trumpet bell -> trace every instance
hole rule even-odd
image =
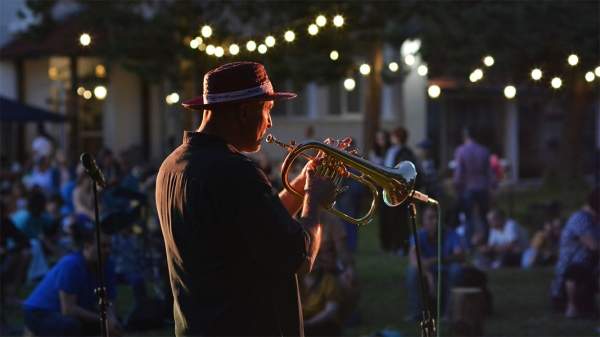
[[[415,166],[411,161],[403,161],[396,165],[394,169],[389,171],[392,175],[392,176],[388,184],[383,190],[383,200],[385,204],[391,207],[395,207],[401,204],[411,195],[416,181],[417,173]]]

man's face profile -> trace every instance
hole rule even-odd
[[[274,105],[274,101],[262,101],[260,102],[252,102],[244,104],[243,108],[246,112],[246,119],[244,122],[244,132],[246,136],[245,139],[246,141],[242,150],[246,152],[257,152],[261,147],[262,142],[266,134],[268,129],[272,126],[272,122],[270,112]]]

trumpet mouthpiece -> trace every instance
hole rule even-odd
[[[271,135],[273,134],[268,134],[265,139],[266,142],[269,143],[273,143],[274,139],[275,138]]]

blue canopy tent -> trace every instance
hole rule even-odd
[[[23,104],[13,100],[0,96],[0,122],[12,122],[16,123],[39,122],[44,122],[61,123],[66,121],[66,117],[62,115],[38,108]]]

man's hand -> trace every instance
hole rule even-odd
[[[306,195],[310,203],[315,203],[322,206],[328,206],[335,200],[336,192],[336,186],[332,183],[330,179],[324,177],[317,174],[314,169],[311,168],[306,170],[306,179],[304,188]]]

